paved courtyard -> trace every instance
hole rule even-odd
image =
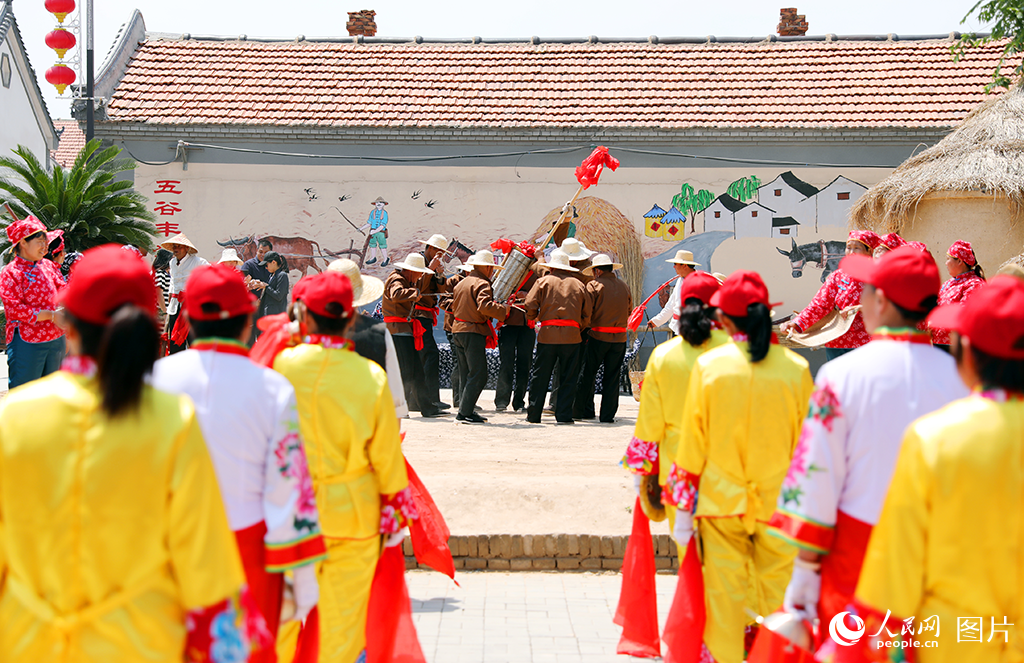
[[[406,574],[412,601],[414,619],[424,653],[429,663],[620,663],[644,660],[614,654],[622,629],[612,623],[622,578],[616,573],[547,573],[459,572],[456,576],[459,586],[437,572],[411,571]],[[657,578],[659,618],[663,625],[676,584],[676,576],[660,574]]]

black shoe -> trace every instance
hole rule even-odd
[[[612,419],[608,420],[601,420],[600,423],[611,424],[611,423],[615,423],[616,420],[615,419]]]
[[[371,265],[376,263],[377,261],[376,257],[371,259],[366,261],[365,264],[367,265]]]
[[[429,411],[421,412],[421,416],[425,418],[436,418],[448,416],[451,413],[438,410]]]
[[[596,417],[592,415],[590,416],[583,416],[575,415],[574,414],[573,419],[577,421],[590,421],[596,419]]]
[[[576,421],[570,420],[566,420],[568,421],[555,421],[556,425],[574,425]]]
[[[382,267],[384,267],[388,266],[391,262],[390,257],[389,257],[382,263],[381,264]]]
[[[506,405],[496,405],[495,407],[495,411],[498,412],[502,412],[506,411],[508,406]]]
[[[482,417],[474,412],[469,415],[464,415],[460,414],[456,415],[456,420],[466,423],[487,423],[488,420],[486,418]]]
[[[451,405],[448,404],[443,402],[435,402],[433,405],[438,409],[443,410],[450,409]]]

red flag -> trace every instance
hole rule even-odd
[[[650,530],[650,523],[643,511],[638,497],[635,504],[632,532],[627,543],[622,569],[622,585],[619,600],[613,622],[623,627],[623,632],[617,648],[617,653],[639,657],[652,658],[660,656],[655,574],[656,570],[653,546]]]
[[[611,156],[605,146],[598,146],[581,164],[575,171],[577,180],[584,189],[597,184],[601,173],[605,166],[613,171],[617,169],[620,164],[619,160]]]
[[[515,245],[515,244],[512,240],[505,238],[500,238],[490,244],[491,250],[499,251],[506,254],[510,252]]]
[[[297,642],[295,656],[291,663],[317,663],[319,658],[319,621],[318,608],[314,607],[307,617],[301,628]]]
[[[171,341],[177,345],[183,345],[187,340],[191,329],[188,317],[180,314],[171,332],[170,337]]]
[[[419,517],[410,523],[410,535],[415,556],[418,562],[430,567],[454,580],[455,572],[453,557],[447,542],[450,536],[450,532],[439,509],[413,468],[406,459],[405,463],[411,492]]]
[[[412,619],[411,603],[404,576],[406,564],[400,546],[387,547],[378,561],[371,589],[368,608],[366,632],[366,663],[426,663]]]
[[[666,647],[664,663],[697,663],[701,657],[706,616],[702,568],[697,555],[695,539],[691,537],[680,569],[679,578],[674,598],[665,625],[663,638]]]
[[[677,277],[674,277],[662,285],[653,293],[639,306],[634,309],[628,318],[627,327],[630,331],[636,331],[640,326],[645,309],[649,301],[666,287],[675,281]]]

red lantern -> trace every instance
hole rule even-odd
[[[67,15],[75,10],[76,5],[74,0],[45,0],[44,6],[47,11],[55,15],[59,23],[63,23]]]
[[[45,77],[47,81],[55,86],[59,94],[63,94],[64,90],[76,81],[76,75],[74,71],[66,65],[59,63],[49,68],[46,72]]]
[[[55,50],[59,58],[63,59],[67,51],[74,47],[76,43],[76,38],[72,33],[65,29],[61,28],[57,28],[46,35],[45,40],[46,45]]]

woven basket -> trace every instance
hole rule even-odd
[[[640,400],[641,383],[644,379],[645,371],[629,371],[629,375],[632,394],[636,401],[639,402]]]

